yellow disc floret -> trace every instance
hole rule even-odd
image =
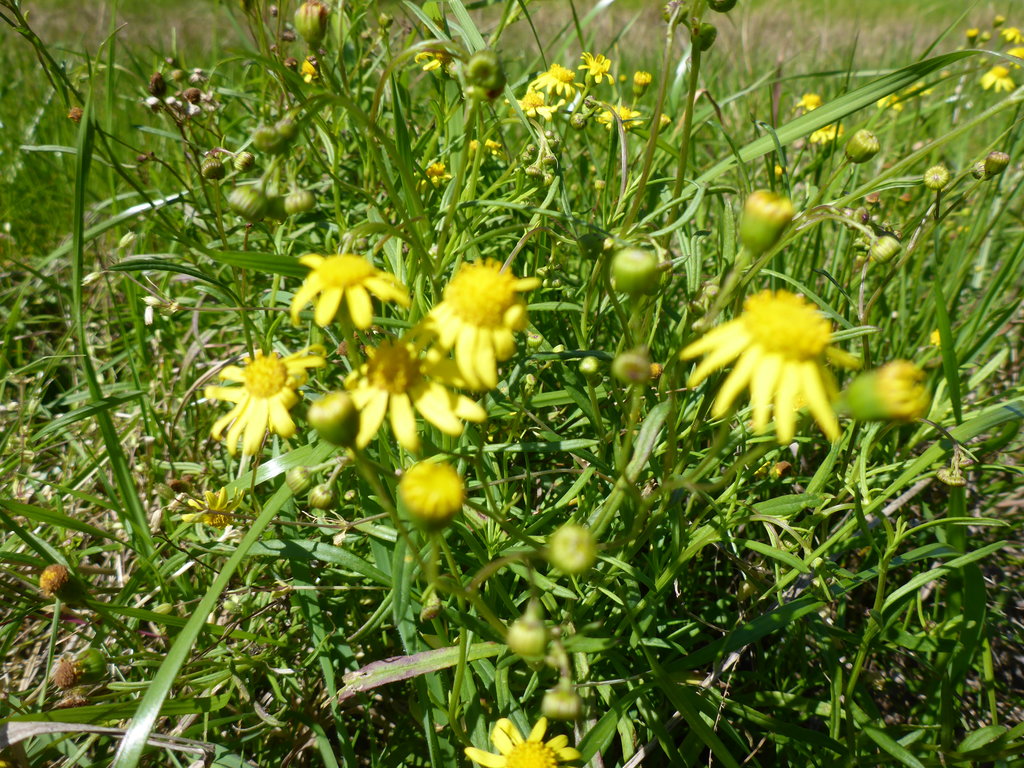
[[[774,294],[766,290],[745,300],[742,322],[755,341],[771,353],[777,353],[794,360],[808,360],[816,358],[825,350],[831,339],[831,326],[828,320],[815,308],[799,296],[783,291]]]

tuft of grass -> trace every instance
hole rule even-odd
[[[576,753],[537,745],[546,758],[577,765],[1013,765],[1024,755],[1021,509],[1021,106],[1024,90],[985,91],[980,78],[997,63],[1021,81],[1000,31],[993,6],[932,1],[908,13],[892,4],[743,3],[726,15],[693,0],[666,24],[661,9],[635,3],[331,3],[323,40],[311,49],[294,31],[297,2],[97,4],[88,24],[68,25],[66,7],[0,0],[0,186],[0,492],[3,687],[0,759],[14,765],[467,766],[504,718],[525,735],[543,715]],[[295,298],[315,266],[305,254],[361,256],[409,295],[375,288],[369,325],[354,305],[317,324],[318,296]],[[767,424],[750,401],[786,387],[761,358],[749,387],[720,407],[750,342],[800,367],[801,399],[778,398]],[[418,400],[353,446],[349,421],[323,416],[324,395],[352,393],[362,426],[376,418],[358,382]],[[575,92],[547,119],[519,101],[552,63],[576,72]],[[259,447],[244,451],[210,436],[244,388]],[[453,344],[444,341],[454,305],[513,334],[488,353],[490,331]],[[294,378],[257,379],[255,354],[313,356]],[[706,376],[693,377],[700,338],[743,341]],[[809,316],[776,305],[755,324],[751,300],[765,290],[803,295]],[[877,137],[879,153],[850,163],[846,143],[860,129]],[[611,81],[587,83],[581,53],[609,56]],[[823,316],[837,354],[801,353]],[[420,368],[370,368],[404,342]],[[423,460],[453,467],[461,492],[441,483],[449,475],[408,471]],[[765,199],[791,212],[754,237]],[[260,414],[264,386],[297,424]],[[924,184],[925,170],[942,163],[951,177],[940,191]],[[451,394],[419,399],[419,376],[442,382]],[[692,45],[704,22],[720,33],[705,51]],[[885,379],[899,360],[912,362],[915,379]],[[793,440],[777,438],[790,410],[797,410]],[[843,126],[839,141],[810,140],[828,126]],[[653,77],[643,94],[631,82],[640,68]],[[55,586],[53,565],[67,569],[68,584]],[[968,26],[992,35],[968,46]],[[808,379],[835,383],[816,397]]]

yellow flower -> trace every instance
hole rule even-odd
[[[322,327],[332,322],[344,302],[348,317],[357,329],[367,329],[373,320],[370,293],[385,301],[393,301],[408,308],[410,299],[405,287],[393,276],[376,268],[365,259],[354,254],[344,254],[327,257],[309,253],[301,258],[300,262],[312,270],[294,296],[291,305],[291,317],[294,324],[298,324],[300,311],[320,293],[314,316],[316,324]]]
[[[268,430],[285,438],[295,435],[296,427],[288,412],[301,398],[295,390],[307,381],[306,369],[325,366],[322,349],[312,348],[281,358],[276,351],[266,355],[259,351],[241,367],[230,364],[219,372],[220,379],[242,383],[241,387],[207,386],[203,395],[209,399],[223,400],[235,403],[234,409],[216,421],[211,430],[211,436],[216,440],[220,439],[225,428],[230,424],[227,436],[227,447],[230,454],[235,455],[239,438],[243,441],[243,454],[249,456],[256,455]],[[314,351],[318,354],[306,355],[306,351]]]
[[[890,108],[895,112],[900,112],[905,108],[897,94],[890,94],[876,101],[876,106],[880,109]]]
[[[603,123],[609,131],[616,122],[614,115],[618,115],[622,122],[625,130],[631,130],[639,124],[640,120],[639,118],[642,113],[634,110],[627,106],[620,105],[611,109],[607,109],[597,117],[598,122]]]
[[[510,720],[503,718],[496,722],[491,734],[491,741],[501,754],[494,754],[472,747],[465,748],[466,756],[485,768],[556,768],[561,763],[580,759],[581,753],[577,750],[568,746],[568,737],[561,735],[555,737],[546,742],[542,741],[547,729],[547,718],[541,717],[534,726],[525,740],[518,729]]]
[[[840,432],[832,403],[838,394],[831,373],[823,367],[825,358],[852,367],[857,365],[856,358],[831,346],[831,323],[800,296],[781,290],[776,292],[764,291],[746,299],[741,317],[717,327],[681,351],[683,360],[706,355],[689,378],[688,386],[696,386],[712,372],[739,358],[733,370],[721,387],[711,412],[716,418],[724,416],[741,390],[749,386],[753,408],[752,419],[755,430],[762,431],[768,425],[769,413],[773,408],[778,440],[781,444],[789,443],[794,437],[796,412],[800,402],[806,403],[818,424],[830,439],[836,439]]]
[[[565,103],[565,99],[560,99],[557,103],[549,105],[545,105],[545,98],[544,94],[530,88],[522,99],[517,100],[522,110],[527,116],[535,118],[539,116],[548,121],[550,121],[554,112]]]
[[[822,106],[823,102],[821,96],[815,93],[804,93],[794,107],[794,110],[801,109],[807,112],[809,112]]]
[[[447,172],[446,165],[442,162],[437,162],[428,166],[426,170],[426,176],[429,183],[436,187],[445,181],[453,177]]]
[[[979,36],[980,30],[977,28],[969,28],[965,31],[965,35],[968,41],[973,43],[974,40]]]
[[[586,51],[580,55],[584,62],[578,69],[586,69],[588,78],[592,78],[595,83],[600,84],[605,78],[611,83],[613,80],[609,73],[610,68],[612,61],[602,54],[598,54],[596,57]]]
[[[541,282],[535,277],[517,278],[497,261],[486,260],[476,263],[464,263],[445,288],[442,302],[433,308],[424,322],[423,330],[436,336],[442,350],[454,350],[457,369],[469,389],[488,390],[497,386],[497,363],[512,357],[516,348],[514,332],[525,329],[527,321],[526,305],[519,293],[535,289]]]
[[[484,146],[489,154],[495,157],[500,157],[502,153],[502,145],[496,141],[489,139],[485,141]],[[479,149],[480,143],[478,140],[474,139],[470,141],[469,148],[470,152],[475,152]]]
[[[672,118],[668,115],[663,112],[660,116],[660,128],[663,129],[669,125],[672,121]]]
[[[568,97],[573,96],[577,87],[575,83],[575,72],[554,62],[548,70],[537,77],[530,85],[530,90],[544,89],[550,95],[554,93]]]
[[[377,432],[388,414],[398,443],[410,451],[418,451],[419,443],[414,409],[446,435],[459,436],[463,430],[462,420],[480,422],[486,420],[486,410],[467,397],[450,392],[445,386],[463,386],[453,361],[441,359],[440,354],[432,350],[423,358],[416,347],[404,340],[384,341],[376,350],[368,350],[368,361],[346,378],[345,385],[352,393],[352,400],[360,411],[360,427],[355,444],[361,448],[366,446]]]
[[[307,57],[303,62],[301,66],[301,73],[305,82],[308,84],[319,78],[319,74],[316,66],[311,57]]]
[[[1015,57],[1019,59],[1024,59],[1024,47],[1014,47],[1007,51],[1008,55]],[[1015,65],[1015,66],[1019,68],[1019,65]]]
[[[929,341],[931,345],[937,347],[941,347],[941,335],[939,330],[935,329],[930,333],[929,337]]]
[[[812,144],[827,144],[837,140],[844,135],[844,129],[842,125],[836,124],[830,124],[815,131],[810,135],[809,140]]]
[[[1013,90],[1015,85],[1010,75],[1010,71],[1008,67],[1000,65],[996,65],[983,75],[980,82],[984,90],[994,89],[997,93],[1003,91],[1009,92]]]
[[[196,513],[187,513],[182,515],[182,520],[187,523],[200,522],[219,528],[225,528],[235,521],[234,510],[239,506],[243,493],[237,489],[230,498],[226,489],[222,488],[216,493],[205,491],[203,501],[196,499],[187,499],[187,505],[195,509]]]
[[[646,71],[637,71],[634,73],[633,80],[634,86],[645,88],[651,84],[653,78],[651,73]]]
[[[444,51],[426,51],[416,54],[414,59],[415,63],[423,65],[422,70],[427,72],[439,69],[447,72],[449,66],[453,60],[451,55]]]
[[[1007,27],[1001,30],[1000,34],[1006,42],[1014,44],[1024,42],[1024,34],[1022,34],[1021,30],[1016,27]]]
[[[462,479],[454,467],[444,461],[421,461],[412,466],[402,475],[398,489],[399,496],[412,518],[419,524],[429,529],[435,530],[446,526],[462,508],[465,500],[465,487]]]

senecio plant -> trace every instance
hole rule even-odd
[[[69,170],[67,243],[54,234],[49,258],[7,260],[25,278],[5,327],[7,392],[21,391],[3,461],[16,477],[0,494],[8,591],[18,616],[4,623],[3,766],[282,765],[530,767],[672,765],[1010,766],[1024,754],[1019,667],[1019,521],[1021,277],[1021,32],[1002,16],[906,58],[809,73],[766,44],[751,70],[737,33],[753,10],[734,0],[679,0],[636,11],[646,48],[593,23],[612,8],[508,1],[479,4],[234,0],[215,11],[238,36],[222,59],[180,45],[155,52],[115,38],[70,66],[34,29],[19,0],[0,0],[1,16],[49,79],[37,148]],[[41,319],[26,301],[68,285],[64,308]]]

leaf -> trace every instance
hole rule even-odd
[[[911,768],[924,768],[924,765],[908,750],[888,735],[885,731],[869,725],[864,725],[863,730],[880,748],[895,758],[902,764]]]
[[[391,580],[387,575],[354,554],[336,546],[316,541],[284,539],[273,539],[256,543],[249,551],[249,556],[271,556],[284,559],[318,560],[345,568],[386,586],[391,586]]]
[[[208,250],[203,253],[216,261],[224,264],[265,274],[277,274],[285,276],[304,278],[309,273],[309,269],[301,264],[296,259],[286,256],[245,251],[234,251]]]

